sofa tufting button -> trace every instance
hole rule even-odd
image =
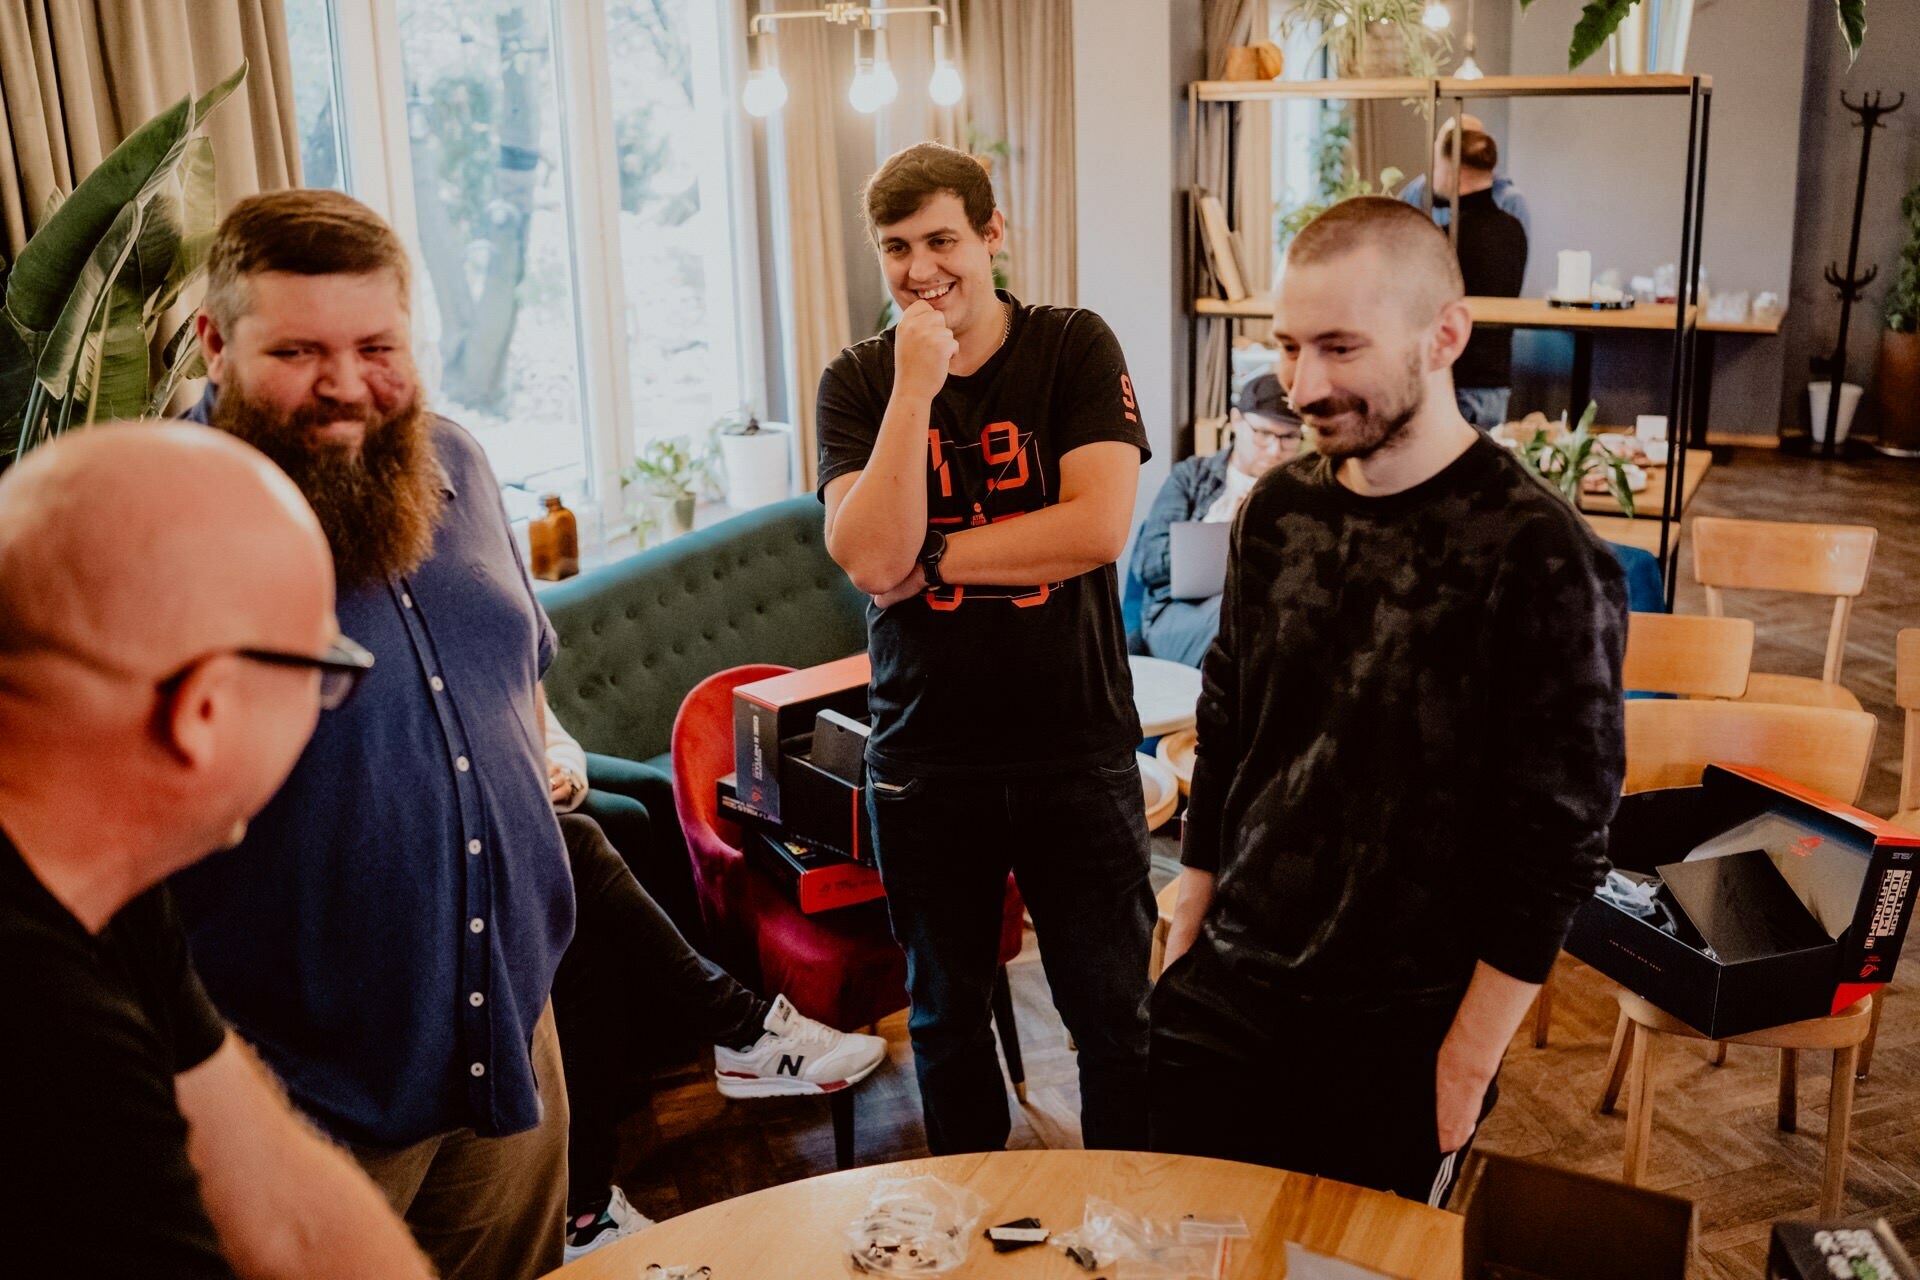
[[[637,615],[637,610],[630,607],[625,612],[625,618],[630,621],[635,620]]]

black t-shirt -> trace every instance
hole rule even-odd
[[[1309,457],[1274,470],[1249,493],[1236,520],[1218,638],[1206,658],[1183,861],[1217,875],[1204,942],[1255,990],[1357,1010],[1459,999],[1478,960],[1529,983],[1544,980],[1576,911],[1606,872],[1606,836],[1624,777],[1624,718],[1620,674],[1628,614],[1622,569],[1575,511],[1484,435],[1437,475],[1397,495],[1364,498],[1341,485],[1329,460]]]
[[[1459,224],[1458,255],[1467,295],[1518,298],[1523,286],[1528,250],[1526,231],[1518,219],[1496,206],[1491,189],[1462,196]],[[1476,328],[1453,368],[1454,384],[1462,388],[1497,388],[1511,385],[1512,332],[1504,329]]]
[[[0,1056],[0,1096],[8,1100],[3,1150],[11,1187],[0,1199],[0,1250],[19,1274],[84,1277],[164,1276],[171,1280],[232,1280],[186,1153],[188,1126],[176,1103],[174,1077],[211,1057],[228,1031],[199,984],[164,886],[127,903],[99,935],[92,935],[40,882],[0,830],[0,1023],[9,1038]]]
[[[999,776],[1087,767],[1139,742],[1115,568],[1109,564],[1070,580],[1037,587],[950,586],[882,611],[869,605],[869,649],[872,666],[870,762],[903,774]],[[1015,309],[1009,338],[979,370],[965,377],[950,375],[932,405],[927,477],[929,523],[947,533],[1019,517],[1059,502],[1063,455],[1101,440],[1125,442],[1150,455],[1121,348],[1104,321],[1086,309],[1023,306],[1001,293]],[[894,386],[894,329],[842,351],[821,377],[818,402],[821,496],[830,480],[867,465]]]

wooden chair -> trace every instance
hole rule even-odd
[[[1920,833],[1920,628],[1906,628],[1898,633],[1896,641],[1896,703],[1904,712],[1904,749],[1898,809],[1891,820],[1895,825]]]
[[[1179,880],[1177,876],[1156,895],[1158,916],[1153,930],[1149,972],[1150,981],[1157,981],[1164,967],[1165,949],[1178,900]]]
[[[1755,630],[1750,620],[1724,617],[1637,612],[1630,614],[1622,683],[1627,690],[1702,698],[1739,699],[1748,689]]]
[[[1755,630],[1749,619],[1636,612],[1630,614],[1622,683],[1625,690],[1703,698],[1731,699],[1740,697],[1747,688]],[[1550,972],[1535,1001],[1533,1042],[1537,1049],[1548,1046],[1554,992],[1554,974]]]
[[[1819,1212],[1822,1218],[1836,1218],[1842,1208],[1857,1054],[1871,1027],[1871,996],[1829,1017],[1813,1019],[1730,1038],[1729,1043],[1777,1049],[1781,1054],[1777,1110],[1780,1130],[1791,1133],[1797,1130],[1797,1051],[1804,1049],[1825,1049],[1833,1051],[1825,1161]],[[1629,1185],[1640,1185],[1646,1172],[1655,1096],[1652,1068],[1653,1049],[1660,1035],[1699,1040],[1707,1037],[1638,996],[1622,991],[1617,996],[1621,1011],[1609,1064],[1608,1086],[1600,1110],[1611,1113],[1624,1083],[1631,1100],[1621,1179]]]
[[[1626,705],[1626,793],[1698,784],[1707,763],[1746,765],[1765,769],[1849,805],[1858,799],[1867,774],[1878,720],[1867,711],[1767,703],[1694,700],[1635,700]]]
[[[1822,676],[1817,678],[1754,672],[1745,695],[1745,701],[1861,710],[1859,700],[1839,683],[1852,600],[1864,590],[1878,533],[1871,526],[1743,520],[1699,516],[1691,524],[1695,579],[1704,587],[1709,615],[1722,616],[1724,589],[1753,589],[1833,596],[1833,610]]]

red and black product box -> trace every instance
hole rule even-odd
[[[801,737],[787,740],[781,758],[781,818],[775,821],[737,795],[737,774],[721,782],[720,808],[737,820],[810,845],[825,848],[870,866],[875,863],[870,821],[864,799],[864,754],[868,725],[829,709],[819,712],[811,744]]]
[[[784,766],[788,757],[806,752],[820,711],[832,710],[861,721],[866,720],[870,662],[863,652],[841,660],[740,685],[734,690],[734,740],[739,802],[759,816],[774,823],[786,821],[785,801],[790,771]]]
[[[772,876],[789,894],[804,913],[814,913],[873,900],[885,895],[876,868],[768,820],[744,805],[737,796],[735,775],[729,773],[716,783],[719,812],[747,827],[743,848],[749,862]]]
[[[1773,1227],[1766,1275],[1768,1280],[1831,1280],[1838,1276],[1850,1280],[1920,1280],[1920,1272],[1882,1218],[1830,1222],[1776,1222]]]
[[[1641,895],[1636,902],[1605,888],[1577,912],[1565,949],[1707,1036],[1721,1038],[1836,1013],[1890,981],[1913,908],[1915,871],[1920,868],[1920,837],[1758,768],[1709,765],[1699,786],[1641,792],[1623,798],[1610,832],[1609,857]]]

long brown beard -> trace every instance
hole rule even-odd
[[[337,578],[342,587],[359,586],[412,572],[429,557],[443,504],[442,474],[431,441],[431,422],[417,394],[406,407],[384,418],[370,405],[364,412],[366,431],[360,448],[313,444],[310,429],[353,414],[337,406],[310,404],[289,415],[248,397],[237,381],[230,381],[219,390],[210,423],[257,447],[289,475],[312,506],[331,545]]]

